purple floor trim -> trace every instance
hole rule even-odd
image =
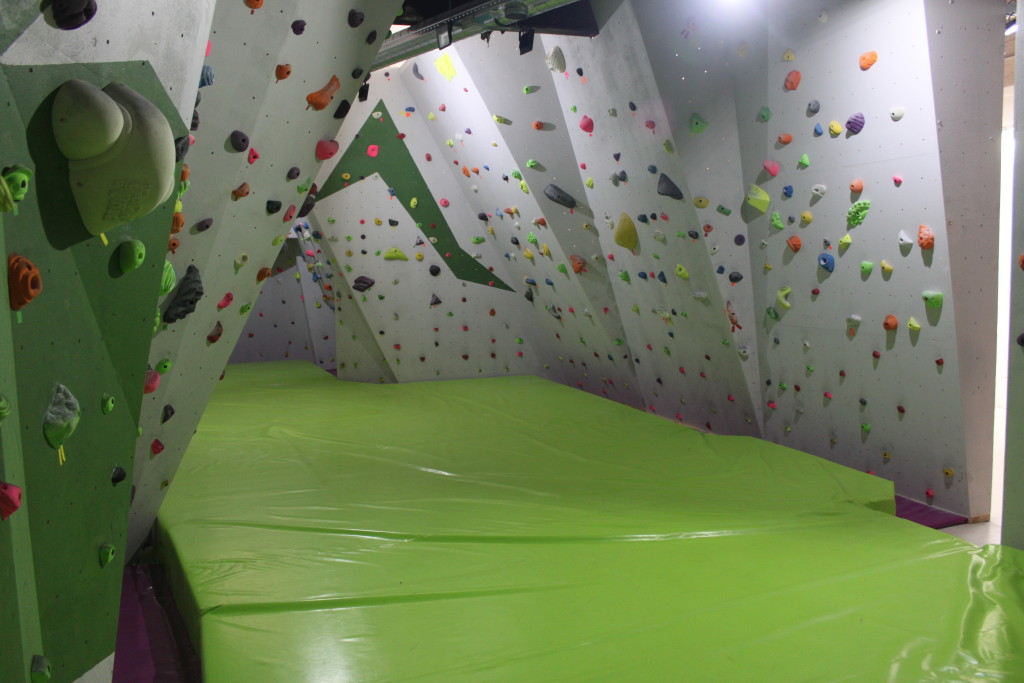
[[[968,523],[968,518],[960,515],[926,505],[901,496],[896,495],[896,516],[935,529],[940,529]]]

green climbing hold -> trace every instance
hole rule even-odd
[[[634,223],[628,214],[623,212],[620,216],[613,235],[614,242],[620,246],[630,250],[634,250],[638,244],[638,234]]]
[[[845,249],[849,247],[852,243],[852,237],[847,233],[839,240],[838,244],[841,249]]]
[[[732,210],[728,208],[721,204],[719,204],[715,209],[721,214],[727,216],[731,215]]]
[[[411,198],[409,204],[411,209],[416,209],[418,205],[418,198],[414,197],[415,198]]]
[[[771,118],[772,114],[770,108],[766,106],[764,106],[759,110],[758,117],[762,122],[768,122]]]
[[[628,271],[622,269],[619,273],[619,278],[623,281],[629,283],[631,280]]]
[[[568,274],[568,269],[566,265],[563,263],[558,263],[555,269],[564,274]]]
[[[798,161],[798,165],[802,168],[806,168],[810,166],[811,162],[808,154],[804,153]]]
[[[102,414],[106,415],[110,414],[113,410],[115,406],[115,400],[113,396],[107,392],[102,395],[101,406],[101,410]]]
[[[122,273],[127,273],[132,271],[139,267],[144,261],[146,253],[146,249],[144,243],[139,240],[132,239],[121,243],[118,249],[118,255],[119,263]]]
[[[767,210],[770,204],[770,197],[768,193],[756,184],[752,184],[749,189],[746,196],[746,200],[749,205],[763,213]]]
[[[475,244],[481,244],[485,242],[485,238],[480,236],[476,236],[476,237],[471,238],[472,243]]]
[[[779,320],[779,315],[774,307],[768,307],[766,310],[768,317],[774,320]]]
[[[392,247],[387,249],[383,255],[384,260],[396,260],[407,261],[409,260],[405,253],[396,247]]]
[[[168,358],[164,358],[159,361],[156,365],[154,369],[158,374],[162,375],[167,373],[171,369],[172,365],[172,361]]]
[[[863,423],[859,426],[861,426],[861,430],[865,433],[870,433],[871,431],[871,427],[870,423]]]
[[[770,218],[770,222],[771,226],[779,230],[783,230],[785,226],[784,225],[783,220],[779,212],[773,212]]]
[[[239,312],[242,316],[248,313],[252,308],[252,303],[246,303],[240,307]]]
[[[51,680],[52,674],[51,666],[47,658],[38,654],[32,656],[30,668],[31,683],[47,683]]]
[[[594,180],[592,177],[588,177],[585,181],[585,186],[590,189],[593,189],[594,185]]]
[[[924,300],[927,307],[932,308],[941,308],[943,304],[943,295],[941,292],[933,290],[926,290],[922,292],[922,297]]]
[[[687,269],[681,264],[677,264],[675,268],[675,274],[679,277],[684,280],[689,280],[689,274]]]
[[[707,121],[696,111],[691,114],[689,126],[691,134],[698,134],[703,132],[707,129],[708,125]]]
[[[864,220],[868,211],[871,206],[871,202],[868,200],[862,200],[853,204],[848,211],[847,218],[848,227],[855,227],[860,225]]]
[[[860,269],[863,276],[868,276],[873,272],[874,263],[870,261],[862,261],[860,265]]]
[[[520,171],[517,169],[513,169],[510,174],[513,178],[518,179],[522,179],[522,175]]]
[[[60,449],[66,439],[70,437],[77,427],[81,414],[79,403],[66,386],[58,384],[44,418],[43,431],[47,441],[54,449]]]
[[[919,322],[913,316],[908,319],[907,324],[908,328],[913,331],[916,332],[921,330],[921,326]]]
[[[521,180],[520,183],[520,190],[526,194],[529,194],[529,189],[527,184],[525,180]]]
[[[33,174],[31,170],[20,164],[14,164],[13,166],[3,169],[2,177],[0,177],[0,213],[11,212],[18,216],[18,208],[17,204],[23,200],[27,194],[29,182]]]
[[[100,546],[98,554],[100,567],[104,568],[110,564],[114,559],[116,555],[116,550],[115,546],[109,543],[105,543]]]
[[[281,244],[287,237],[286,235],[277,235],[272,241],[272,246],[277,246]]]
[[[537,235],[533,232],[532,231],[528,233],[527,237],[527,241],[531,243],[536,245],[539,241]]]
[[[11,415],[12,409],[11,405],[5,395],[0,394],[0,422],[1,422]]]
[[[573,105],[569,108],[572,113],[577,113],[577,106],[575,105]]]
[[[161,281],[160,294],[162,296],[166,295],[174,289],[177,279],[173,266],[169,260],[165,260]]]
[[[533,168],[539,165],[539,162],[534,159],[528,159],[525,165],[529,168]]]

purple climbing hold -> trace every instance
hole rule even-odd
[[[359,276],[354,281],[352,285],[353,289],[359,292],[364,292],[371,288],[375,284],[375,280],[366,276]]]
[[[858,134],[863,129],[865,122],[865,116],[859,112],[853,115],[847,120],[846,125],[847,130],[852,134]]]
[[[206,218],[199,221],[195,224],[195,228],[196,232],[204,232],[212,226],[213,222],[213,218]]]
[[[299,177],[301,173],[300,169],[297,167],[292,167],[287,171],[286,176],[288,180],[293,180]]]
[[[291,25],[291,29],[295,35],[303,35],[306,26],[306,22],[300,19],[295,21]]]
[[[363,13],[357,10],[351,9],[348,15],[348,23],[350,27],[355,28],[359,26],[363,23],[365,17]]]
[[[249,146],[249,138],[243,131],[235,130],[229,135],[229,143],[233,150],[237,152],[243,152],[247,150]]]
[[[96,0],[55,0],[52,4],[53,18],[59,29],[66,30],[77,29],[90,21],[94,16],[97,10]]]

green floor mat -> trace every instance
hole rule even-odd
[[[538,378],[516,377],[393,385],[340,383],[308,363],[289,362],[229,366],[159,514],[158,538],[181,608],[201,649],[206,681],[814,681],[1024,680],[1023,553],[999,547],[979,548],[892,516],[892,483],[784,447],[744,437],[708,436],[651,415]]]

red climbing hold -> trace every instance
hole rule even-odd
[[[321,161],[329,159],[335,155],[339,151],[340,145],[336,140],[321,140],[316,143],[315,152],[316,158]]]
[[[165,447],[163,443],[158,439],[154,439],[152,442],[150,447],[152,455],[158,455],[164,451]]]
[[[594,130],[594,121],[589,116],[583,115],[580,121],[579,126],[581,130],[589,134],[592,134]]]
[[[230,306],[233,301],[233,295],[230,291],[224,295],[224,296],[220,302],[218,302],[217,307],[220,310]]]
[[[22,489],[16,485],[0,481],[0,520],[5,521],[16,511],[19,509],[22,503]]]
[[[147,369],[144,387],[144,394],[149,394],[154,392],[159,387],[161,375],[155,370],[151,369]]]

